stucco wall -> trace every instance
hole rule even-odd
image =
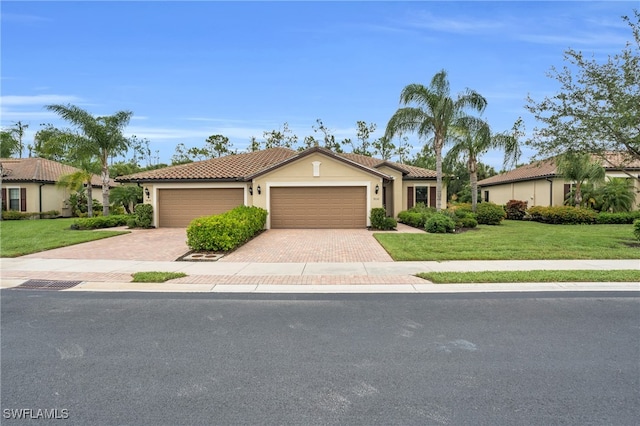
[[[416,201],[415,192],[415,186],[423,186],[427,187],[428,201],[431,193],[431,187],[436,188],[436,180],[411,180],[409,181],[402,181],[402,205],[404,207],[400,210],[406,210],[408,205],[408,200],[407,193],[409,187],[413,187],[413,200],[415,205]],[[440,209],[446,209],[447,187],[443,181],[442,192],[442,197],[440,205]]]
[[[42,212],[55,210],[64,215],[65,211],[64,207],[66,206],[65,201],[67,201],[69,196],[69,192],[66,188],[58,187],[52,184],[46,184],[42,185],[38,183],[5,183],[1,186],[7,190],[7,199],[9,196],[9,190],[14,188],[18,189],[22,188],[26,188],[26,212]],[[70,210],[66,210],[70,213]]]

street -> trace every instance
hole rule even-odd
[[[530,425],[636,425],[640,416],[640,296],[637,292],[597,293],[553,293],[350,295],[286,295],[114,293],[2,290],[1,294],[1,424],[25,424],[25,420],[58,415],[58,423],[72,425],[311,424]]]

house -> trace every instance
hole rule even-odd
[[[154,224],[159,227],[185,227],[196,217],[221,213],[239,205],[257,206],[269,211],[266,228],[363,228],[370,225],[369,216],[371,208],[385,207],[388,214],[393,216],[419,202],[435,206],[436,173],[433,171],[356,154],[336,153],[321,147],[313,147],[300,152],[284,148],[275,148],[227,156],[119,177],[118,182],[136,183],[144,187],[144,200],[154,207]]]
[[[23,212],[44,212],[55,210],[65,217],[70,217],[72,213],[68,203],[69,195],[69,189],[56,186],[56,182],[63,176],[78,172],[79,169],[50,160],[39,158],[7,158],[0,160],[3,171],[1,196],[3,210],[13,210]],[[94,176],[92,180],[93,187],[100,188],[102,183],[98,176]]]
[[[504,205],[510,200],[528,201],[528,207],[537,206],[562,206],[568,194],[571,190],[572,183],[559,176],[554,158],[550,158],[519,167],[513,170],[482,180],[478,182],[482,200]],[[624,172],[620,167],[613,166],[624,163],[620,154],[608,153],[605,160],[600,160],[605,170],[605,176],[609,178],[615,177],[633,179],[636,192],[636,200],[634,204],[634,209],[640,207],[640,161],[636,160],[625,162]]]

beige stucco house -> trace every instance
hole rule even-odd
[[[510,171],[485,179],[478,182],[481,192],[482,201],[488,201],[504,205],[510,200],[528,201],[528,207],[537,206],[562,206],[567,195],[570,191],[573,183],[564,179],[558,174],[555,160],[551,158],[522,166]],[[636,199],[634,209],[640,208],[640,161],[625,162],[624,170],[612,164],[621,164],[620,156],[616,154],[609,154],[609,162],[602,161],[606,177],[611,178],[616,177],[628,179],[632,179],[636,193]]]
[[[68,203],[70,193],[68,189],[56,186],[61,176],[72,174],[79,171],[79,169],[50,160],[39,158],[6,158],[0,160],[3,170],[2,189],[1,193],[3,210],[11,210],[34,213],[56,210],[63,216],[70,217],[72,213]],[[94,176],[92,180],[93,187],[100,188],[101,182],[99,176]]]
[[[385,207],[388,215],[394,216],[418,202],[435,206],[436,172],[429,170],[356,154],[335,153],[325,148],[314,147],[300,152],[284,148],[276,148],[227,156],[119,177],[116,181],[135,183],[144,187],[144,201],[154,207],[154,225],[160,227],[185,227],[196,217],[221,213],[239,205],[256,206],[269,211],[266,228],[362,228],[370,226],[369,215],[372,208]]]

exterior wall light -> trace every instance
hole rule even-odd
[[[257,187],[257,190],[258,194],[261,194],[261,188],[259,184]]]
[[[376,185],[375,188],[375,194],[378,194],[379,192],[379,185]]]
[[[251,186],[250,185],[249,190],[250,195],[253,195],[253,187]]]
[[[150,197],[150,192],[147,186],[144,191],[147,198],[148,200]]]

